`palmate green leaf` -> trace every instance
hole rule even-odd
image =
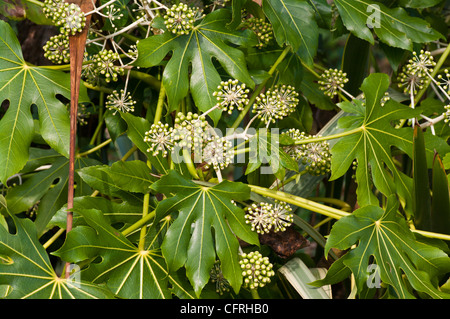
[[[86,224],[82,216],[77,213],[77,211],[89,209],[95,209],[101,211],[110,224],[130,225],[142,218],[142,203],[130,202],[110,200],[104,197],[80,196],[82,197],[75,197],[74,202],[73,227]],[[56,226],[62,228],[66,228],[67,214],[66,206],[63,206],[54,216],[47,226],[52,227]],[[149,211],[153,211],[155,208],[154,203],[149,203]]]
[[[344,24],[346,28],[358,37],[374,44],[374,37],[371,30],[367,25],[372,25],[375,33],[381,41],[391,46],[408,50],[412,50],[413,43],[424,43],[440,39],[442,35],[430,27],[426,21],[420,18],[410,16],[403,8],[388,8],[380,2],[369,1],[365,0],[336,0],[335,3]]]
[[[420,114],[420,109],[413,109],[392,100],[381,107],[381,100],[389,85],[389,77],[385,74],[372,74],[364,80],[361,88],[366,97],[365,106],[362,101],[344,102],[339,104],[342,110],[356,115],[342,118],[339,122],[339,126],[347,131],[356,130],[351,134],[340,139],[331,149],[332,157],[332,174],[331,179],[335,179],[345,174],[355,159],[357,160],[356,179],[358,185],[357,192],[358,202],[361,207],[370,204],[378,205],[378,200],[373,193],[375,188],[383,194],[387,196],[394,193],[398,194],[405,203],[405,209],[412,215],[412,179],[397,168],[392,156],[392,148],[395,147],[404,152],[412,159],[413,135],[413,130],[409,128],[394,129],[393,122],[402,119],[412,118]],[[427,161],[431,164],[435,149],[444,154],[450,149],[446,142],[437,137],[425,132],[425,140]]]
[[[79,170],[77,172],[81,179],[94,189],[105,195],[116,197],[118,197],[125,201],[142,203],[142,194],[128,191],[131,189],[137,190],[135,189],[144,190],[138,185],[131,185],[125,184],[125,180],[130,180],[130,176],[126,177],[126,179],[122,179],[121,176],[115,176],[112,171],[112,167],[105,165],[98,165],[94,166],[86,167]],[[146,183],[151,184],[150,175],[148,180],[135,178],[136,181]]]
[[[112,298],[113,296],[109,291],[97,285],[85,281],[59,278],[53,269],[48,255],[38,240],[36,230],[33,222],[28,219],[19,219],[13,214],[8,213],[14,223],[15,229],[15,233],[11,235],[5,227],[0,224],[0,286],[6,285],[11,288],[7,297],[13,299],[47,299],[100,298],[98,299]],[[0,195],[0,204],[7,212],[6,202],[3,196]]]
[[[101,262],[91,262],[86,270],[81,271],[81,277],[95,283],[106,283],[107,287],[117,296],[128,299],[163,299],[172,298],[169,283],[174,290],[182,290],[185,296],[194,297],[168,271],[160,250],[152,241],[145,249],[141,250],[132,243],[108,223],[101,211],[94,209],[84,209],[76,211],[82,216],[89,226],[77,226],[70,232],[64,245],[54,254],[67,261],[75,263],[100,256]]]
[[[36,173],[22,184],[12,188],[8,192],[6,198],[10,213],[17,214],[26,211],[36,204],[39,203],[36,213],[37,216],[35,222],[36,228],[39,235],[44,231],[52,217],[67,201],[68,182],[69,170],[69,160],[60,155],[52,164],[50,168]],[[75,181],[77,185],[75,192],[75,196],[86,195],[92,193],[92,189],[79,178],[78,174],[75,174]],[[84,158],[78,158],[75,162],[75,168],[76,170],[100,163],[94,159]]]
[[[231,20],[231,12],[222,8],[209,14],[187,35],[174,35],[168,32],[139,41],[138,46],[139,56],[134,65],[145,67],[157,66],[171,51],[172,53],[163,73],[163,84],[167,92],[169,111],[176,110],[181,100],[190,92],[196,104],[201,111],[207,111],[218,102],[212,94],[220,83],[221,78],[212,60],[217,60],[226,72],[232,77],[246,84],[250,87],[254,87],[254,83],[249,74],[247,69],[243,52],[238,49],[233,45],[251,45],[257,43],[255,36],[250,30],[240,31],[230,31],[225,27]],[[220,118],[221,112],[218,110],[208,113],[215,122]]]
[[[315,12],[308,1],[300,0],[264,0],[262,4],[264,12],[272,24],[275,38],[280,46],[284,44],[290,45],[297,54],[308,64],[312,65],[317,51],[319,33],[317,24],[315,18]]]
[[[357,245],[337,261],[337,265],[331,274],[315,284],[316,285],[335,282],[335,280],[342,280],[342,275],[348,275],[345,267],[351,270],[355,277],[359,294],[367,289],[367,283],[371,282],[369,265],[375,262],[382,282],[392,287],[396,297],[402,299],[414,297],[411,287],[416,291],[425,293],[432,298],[443,299],[449,299],[450,295],[437,290],[437,277],[450,271],[450,258],[441,250],[435,247],[424,244],[416,240],[403,217],[397,212],[398,202],[394,194],[388,198],[386,209],[371,205],[358,209],[350,215],[340,219],[333,226],[325,247],[325,256],[332,247],[344,250]],[[409,284],[405,283],[405,278]]]
[[[250,227],[245,222],[243,210],[234,205],[230,200],[249,200],[250,193],[249,189],[245,184],[225,181],[213,187],[200,186],[185,178],[172,169],[168,175],[164,176],[158,181],[153,184],[151,188],[157,192],[172,196],[160,202],[157,207],[155,220],[158,221],[174,211],[180,213],[168,230],[161,248],[170,270],[176,270],[185,265],[186,274],[198,296],[209,279],[209,275],[217,256],[220,261],[223,274],[237,293],[242,283],[242,276],[238,259],[239,244],[237,237],[251,244],[259,244],[257,234],[251,231]],[[214,237],[212,232],[214,228]]]
[[[280,136],[274,132],[270,134],[267,129],[259,129],[255,135],[249,140],[250,153],[249,162],[245,174],[249,174],[262,166],[262,164],[269,165],[265,167],[267,169],[266,174],[274,174],[278,179],[282,180],[284,177],[286,168],[293,171],[298,171],[298,163],[296,161],[280,148]]]
[[[5,183],[8,177],[20,171],[28,161],[28,152],[34,133],[34,125],[31,110],[31,105],[36,105],[38,110],[40,133],[49,146],[64,156],[68,157],[69,151],[69,116],[66,106],[56,98],[58,94],[70,98],[70,75],[62,72],[27,65],[23,58],[19,42],[10,26],[5,21],[0,21],[0,103],[8,99],[9,107],[0,122],[0,182]],[[88,101],[86,90],[83,85],[80,89],[80,101]]]

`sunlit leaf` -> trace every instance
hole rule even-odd
[[[32,105],[36,105],[38,110],[40,133],[50,147],[67,157],[69,153],[69,114],[65,105],[57,98],[57,94],[70,98],[70,75],[62,72],[28,65],[23,58],[20,44],[10,26],[5,21],[0,21],[0,103],[6,100],[10,101],[8,109],[0,121],[0,172],[0,181],[5,183],[7,178],[21,170],[28,160],[28,152],[34,133],[34,124],[31,109]],[[81,85],[80,92],[80,101],[88,100],[85,87]]]
[[[113,297],[109,291],[97,285],[81,280],[66,279],[58,277],[53,268],[47,253],[38,240],[36,230],[33,222],[28,219],[19,219],[15,215],[9,214],[15,225],[15,233],[11,234],[4,226],[0,225],[0,285],[8,285],[12,288],[8,293],[7,298],[16,299],[50,299],[99,298],[104,299]],[[5,198],[0,195],[0,205],[7,210]]]
[[[54,254],[66,260],[76,263],[88,259],[101,258],[101,262],[91,262],[87,268],[81,272],[81,276],[95,283],[106,283],[107,287],[116,295],[123,298],[138,299],[146,299],[151,298],[163,299],[172,298],[169,284],[185,291],[189,295],[186,289],[171,276],[168,271],[160,250],[153,240],[143,249],[138,248],[114,228],[110,226],[108,222],[100,211],[95,209],[78,210],[89,226],[76,226],[69,234],[64,246]]]

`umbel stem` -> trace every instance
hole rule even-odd
[[[68,192],[67,209],[67,221],[66,230],[67,234],[72,228],[73,218],[74,182],[75,165],[77,116],[78,110],[79,92],[85,45],[89,28],[90,16],[86,17],[86,25],[82,32],[69,36],[70,54],[70,68],[71,88],[70,111],[70,135],[69,158]],[[84,13],[93,9],[93,2],[89,0],[74,0],[69,1],[78,5]],[[70,264],[66,262],[65,273],[65,277],[68,278],[70,274]]]

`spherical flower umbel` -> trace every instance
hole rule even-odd
[[[129,92],[125,92],[122,88],[119,93],[117,90],[114,90],[113,93],[108,95],[107,100],[105,104],[108,109],[111,110],[116,110],[113,114],[114,115],[118,112],[116,111],[124,112],[133,112],[134,110],[134,106],[136,103],[136,101],[132,100],[131,95]]]
[[[321,80],[318,81],[321,90],[324,91],[324,94],[330,96],[328,97],[333,97],[338,94],[338,92],[348,81],[347,74],[341,70],[335,69],[329,69],[324,71],[321,76]]]
[[[220,295],[222,295],[225,293],[230,291],[230,285],[228,281],[223,275],[222,270],[220,265],[220,261],[216,260],[213,267],[210,272],[210,278],[213,283],[215,283],[216,288],[216,292]]]
[[[329,148],[329,144],[326,140],[321,142],[315,142],[299,145],[301,146],[299,155],[302,159],[302,163],[306,166],[305,169],[310,175],[320,176],[329,173],[331,170],[331,153]],[[302,139],[308,139],[316,137],[314,136],[308,136],[305,134],[303,134]]]
[[[297,129],[292,129],[282,133],[288,135],[294,142],[294,144],[284,146],[283,149],[286,153],[296,160],[301,160],[305,167],[305,169],[309,174],[318,176],[326,174],[331,171],[331,155],[328,142],[326,141],[307,143],[299,144],[295,144],[295,142],[307,140],[316,137],[307,134]]]
[[[450,126],[450,104],[444,107],[446,111],[443,113],[444,119],[444,123],[449,123]]]
[[[261,204],[268,204],[266,203],[262,203],[258,204],[254,203],[245,209],[246,211],[245,219],[247,224],[251,224],[251,229],[259,234],[263,234],[269,232],[272,226],[271,220],[270,219],[270,215],[266,214],[266,210],[262,208]]]
[[[118,76],[123,74],[125,69],[113,63],[119,59],[119,54],[111,50],[102,50],[97,54],[92,57],[92,60],[94,64],[95,72],[99,75],[103,75],[105,78],[105,80],[108,84],[111,80],[116,81],[118,80]]]
[[[49,19],[55,24],[56,24],[63,14],[64,10],[65,7],[69,5],[68,3],[67,3],[63,0],[45,0],[44,2],[43,11],[44,15]]]
[[[272,25],[268,22],[267,22],[262,18],[251,17],[247,19],[246,19],[244,23],[244,25],[255,33],[258,39],[258,43],[255,47],[262,48],[268,45],[273,38],[273,32]]]
[[[60,33],[68,35],[74,35],[77,33],[82,31],[85,26],[86,18],[80,7],[78,5],[71,3],[64,7],[62,14],[55,25],[60,27]]]
[[[246,209],[246,213],[245,218],[247,224],[251,224],[252,228],[252,231],[256,231],[257,233],[262,234],[267,233],[273,229],[274,232],[286,231],[284,230],[291,225],[293,221],[292,209],[287,203],[276,200],[274,204],[264,202],[260,202],[258,205],[254,203]]]
[[[196,149],[201,148],[205,141],[209,136],[206,131],[208,124],[204,116],[200,116],[197,114],[189,112],[185,115],[183,113],[179,112],[175,118],[174,129],[173,133],[175,144],[180,147],[185,147],[190,149],[194,148]]]
[[[412,72],[412,70],[406,66],[404,66],[399,74],[397,78],[399,83],[398,82],[398,87],[403,89],[404,93],[413,94],[417,94],[418,90],[422,89],[425,84],[427,83],[427,79],[426,75],[422,72]]]
[[[445,77],[441,74],[440,74],[437,76],[438,80],[442,80],[442,82],[439,82],[439,86],[443,88],[449,95],[450,93],[450,74],[448,69],[444,69]]]
[[[225,168],[232,163],[234,157],[234,153],[233,144],[229,141],[223,138],[217,137],[213,137],[211,141],[207,142],[203,149],[203,161],[206,162],[205,168],[209,168],[211,166],[216,170]]]
[[[264,93],[261,93],[256,99],[256,104],[253,110],[262,121],[268,125],[270,123],[275,123],[275,121],[283,118],[294,112],[297,104],[299,100],[297,99],[298,93],[290,86],[286,86],[284,85],[280,86],[276,85],[272,90],[268,90]]]
[[[409,73],[413,73],[420,72],[425,74],[429,72],[433,72],[433,69],[436,64],[434,60],[434,58],[429,51],[420,50],[420,54],[417,54],[417,52],[413,52],[413,57],[407,62],[409,62],[406,67],[407,67]]]
[[[299,145],[291,144],[293,145],[289,145],[283,146],[283,151],[291,157],[298,161],[299,160],[300,160],[303,154],[302,147],[303,146]],[[305,133],[296,128],[292,128],[287,131],[280,134],[283,135],[281,136],[285,135],[291,138],[294,142],[297,141],[302,140],[304,137]]]
[[[166,26],[168,31],[174,34],[181,35],[187,34],[193,29],[196,16],[196,10],[199,11],[198,7],[195,9],[189,8],[185,3],[179,3],[178,5],[174,5],[168,10],[164,16],[164,22]]]
[[[221,82],[217,89],[212,95],[216,97],[217,101],[216,107],[231,114],[236,107],[241,112],[249,102],[248,95],[249,91],[244,83],[238,85],[239,81],[230,79],[229,80]]]
[[[161,153],[164,158],[173,150],[174,143],[173,136],[173,128],[166,123],[164,124],[160,122],[151,125],[150,130],[145,132],[144,142],[150,143],[150,147],[146,150],[153,155],[151,156],[156,156]]]
[[[289,85],[283,85],[285,84],[281,85],[276,85],[272,91],[273,92],[272,94],[276,96],[278,100],[279,105],[283,108],[285,108],[287,114],[294,112],[297,105],[299,101],[298,97],[299,95],[295,90],[295,88]]]
[[[67,36],[63,34],[59,34],[51,37],[43,47],[44,53],[44,57],[45,57],[52,62],[56,64],[69,63],[70,60],[69,41]]]
[[[293,222],[293,218],[292,209],[288,203],[276,200],[271,209],[270,214],[274,232],[285,231],[287,227],[291,226]]]
[[[259,287],[264,287],[266,284],[270,283],[271,279],[276,273],[272,270],[273,266],[269,261],[268,257],[262,257],[261,252],[256,251],[248,253],[249,254],[244,253],[240,255],[240,264],[243,277],[243,287],[251,289],[256,289]]]

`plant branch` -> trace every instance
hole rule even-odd
[[[240,124],[248,112],[258,96],[264,88],[266,84],[270,77],[268,77],[256,88],[249,100],[249,102],[241,112],[236,119],[232,126],[232,128],[236,129]],[[278,66],[284,59],[291,49],[290,45],[286,47],[282,52],[271,68],[268,72],[269,75],[272,76]]]
[[[316,137],[308,139],[301,140],[295,141],[295,145],[307,144],[312,143],[324,141],[343,137],[351,135],[356,133],[361,132],[365,129],[363,126],[357,128],[340,133],[330,135],[326,136]]]
[[[106,146],[113,141],[112,140],[111,138],[107,140],[106,140],[100,144],[85,152],[81,153],[78,154],[77,157],[83,157],[93,153],[102,148]]]

